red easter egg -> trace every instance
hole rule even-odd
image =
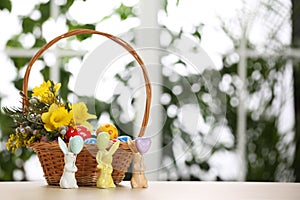
[[[76,129],[72,127],[68,127],[68,129],[65,135],[65,141],[68,142],[70,138],[74,136],[79,135],[77,129]]]
[[[90,138],[91,138],[91,133],[87,127],[81,125],[77,125],[79,126],[76,126],[77,131],[79,135],[83,138],[83,140]]]

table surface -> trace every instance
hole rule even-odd
[[[161,199],[165,200],[170,199],[182,199],[186,200],[195,199],[207,199],[211,200],[218,199],[228,199],[232,200],[236,199],[243,200],[248,200],[253,199],[257,200],[261,199],[284,200],[300,200],[300,183],[268,183],[246,182],[162,182],[149,182],[149,188],[145,189],[131,189],[129,182],[123,181],[117,188],[111,189],[99,189],[95,187],[81,187],[78,189],[60,189],[59,187],[49,186],[42,182],[0,182],[0,199],[19,200],[24,200],[28,199],[32,200],[36,199],[51,200],[49,199],[62,200],[74,200],[113,199],[124,200],[128,199],[133,200],[150,200]]]

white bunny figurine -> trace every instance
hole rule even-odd
[[[65,189],[72,188],[78,188],[77,182],[75,176],[75,172],[77,172],[77,168],[75,165],[75,163],[76,157],[74,153],[69,152],[67,153],[66,153],[64,158],[65,164],[63,174],[60,180],[60,187],[63,188],[67,188]]]
[[[65,164],[63,173],[60,180],[60,187],[65,189],[78,188],[77,182],[75,176],[75,172],[77,172],[77,168],[75,164],[76,160],[76,155],[73,151],[72,153],[72,144],[71,139],[74,139],[72,138],[70,139],[69,148],[68,150],[66,143],[60,138],[58,138],[58,142],[61,149],[64,154],[64,160]]]

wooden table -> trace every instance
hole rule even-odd
[[[48,186],[42,182],[0,182],[0,199],[15,200],[36,200],[34,199],[43,200],[94,200],[113,199],[124,200],[128,199],[133,200],[154,200],[158,199],[165,200],[171,199],[192,200],[192,199],[199,200],[229,199],[250,200],[250,199],[257,200],[261,199],[276,200],[300,200],[300,183],[278,183],[230,182],[150,182],[148,189],[130,189],[130,183],[123,181],[121,185],[114,189],[100,189],[93,187],[81,187],[78,189],[61,189],[58,187]]]

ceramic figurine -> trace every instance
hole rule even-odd
[[[97,187],[100,188],[112,188],[116,187],[114,183],[111,175],[113,170],[112,163],[112,156],[118,148],[120,143],[119,141],[116,141],[107,152],[106,148],[109,146],[110,139],[110,135],[106,132],[100,132],[97,136],[97,145],[99,149],[98,154],[97,152],[96,158],[98,165],[96,167],[100,169],[100,173],[99,176],[97,180]]]
[[[69,148],[67,148],[67,146],[65,142],[60,138],[58,138],[58,142],[61,149],[64,154],[64,160],[65,164],[63,173],[60,180],[60,187],[66,189],[78,188],[77,182],[75,176],[76,171],[77,173],[77,168],[75,164],[76,160],[76,155],[82,150],[83,146],[83,139],[79,136],[75,136],[71,138],[70,137]]]
[[[145,165],[144,164],[142,155],[139,153],[135,153],[134,156],[133,160],[134,162],[134,168],[132,177],[130,183],[132,188],[147,188],[148,186],[148,182],[146,177],[144,173],[145,169]]]
[[[142,137],[144,138],[139,137],[134,140],[136,148],[137,148],[138,152],[140,152],[140,154],[144,154],[148,151],[150,147],[152,142],[151,139],[152,138],[146,137]]]
[[[133,157],[134,164],[134,168],[132,177],[130,182],[132,188],[147,188],[148,186],[148,182],[146,177],[144,173],[145,169],[145,164],[144,166],[143,158],[142,154],[146,153],[149,149],[151,145],[151,139],[149,138],[137,138],[135,141],[136,149],[137,147],[138,152],[134,154],[134,159]]]

